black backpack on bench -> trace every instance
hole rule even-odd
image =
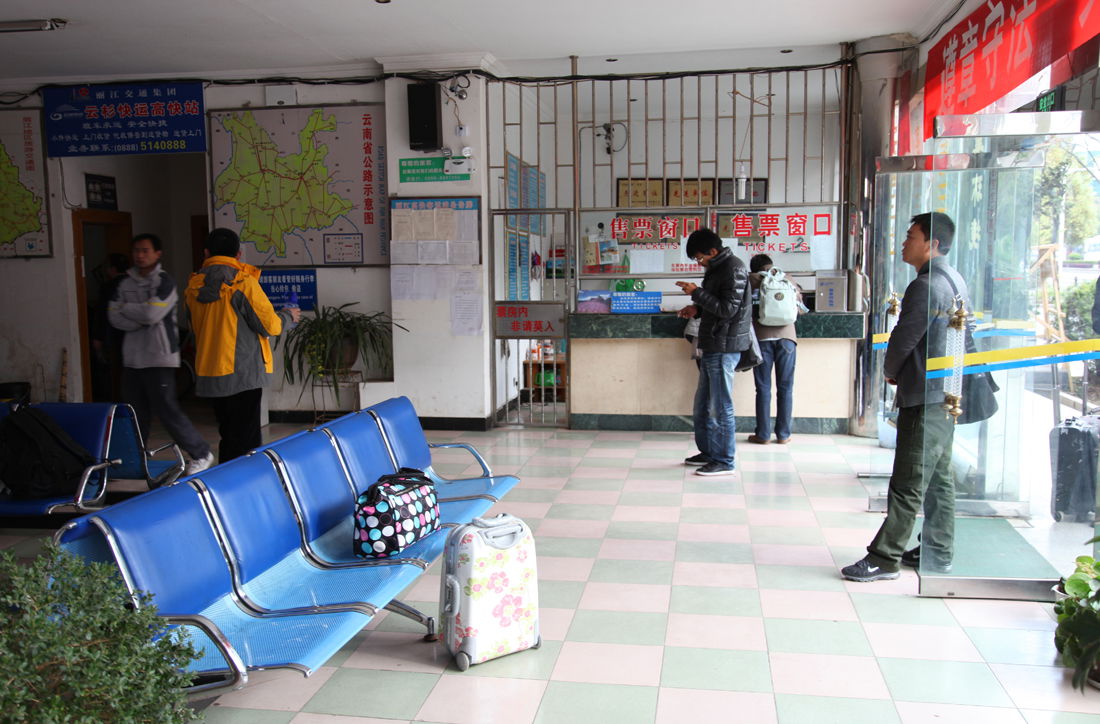
[[[76,491],[84,470],[98,461],[47,414],[38,409],[24,406],[13,411],[0,422],[0,480],[11,492],[13,498],[26,500],[72,496]]]

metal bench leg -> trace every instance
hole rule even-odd
[[[436,630],[436,619],[426,615],[414,608],[406,604],[395,599],[385,606],[385,610],[389,611],[413,620],[425,626],[428,631],[424,638],[425,641],[435,641],[439,640],[439,635]]]

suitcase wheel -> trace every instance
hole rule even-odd
[[[456,667],[461,671],[467,671],[471,662],[470,656],[465,652],[460,651],[455,656]]]
[[[1056,522],[1060,522],[1062,521],[1064,516],[1062,511],[1058,511],[1054,512],[1053,517]]]
[[[540,635],[533,646],[531,647],[534,649],[539,649],[541,646],[542,642],[541,635]]]

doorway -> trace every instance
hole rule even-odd
[[[116,401],[120,399],[121,351],[121,337],[114,333],[106,318],[106,305],[115,278],[129,266],[132,220],[129,212],[88,209],[75,209],[72,216],[74,243],[74,266],[80,334],[80,361],[83,384],[83,400]]]

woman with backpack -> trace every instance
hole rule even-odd
[[[777,404],[774,425],[775,443],[786,444],[790,442],[793,411],[793,390],[797,343],[795,320],[802,307],[801,290],[773,265],[771,258],[765,254],[757,254],[750,259],[750,281],[753,291],[753,325],[760,347],[762,362],[753,369],[756,391],[756,421],[755,432],[747,437],[748,442],[759,444],[770,444],[773,432],[771,413],[772,374],[774,366]]]

